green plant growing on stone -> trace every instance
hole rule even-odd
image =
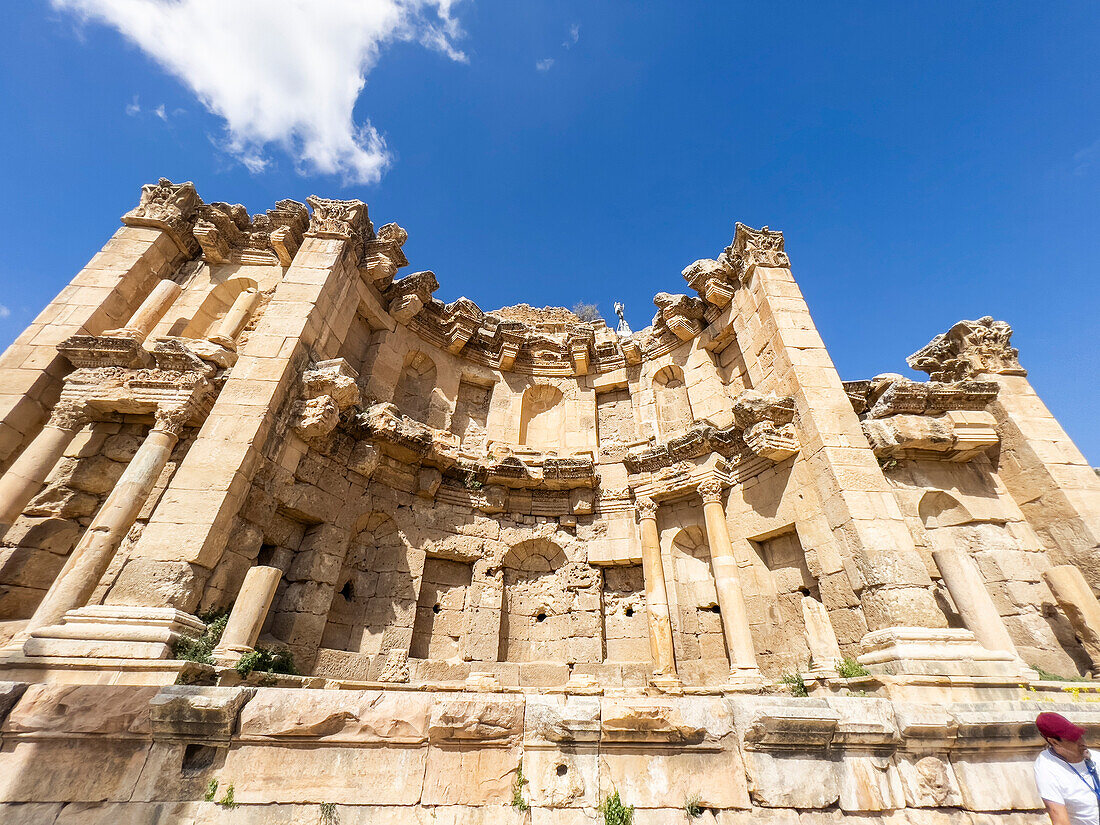
[[[182,637],[173,644],[173,659],[189,661],[205,664],[213,664],[212,652],[217,645],[225,629],[229,616],[228,612],[224,610],[218,610],[199,614],[198,618],[208,626],[202,635],[198,637]]]
[[[575,304],[572,308],[572,312],[583,322],[590,323],[602,319],[602,317],[597,304],[582,301]]]
[[[236,671],[243,678],[254,672],[290,675],[298,675],[291,652],[285,649],[258,648],[243,654],[236,666]]]
[[[528,782],[523,773],[521,761],[517,767],[515,780],[512,787],[513,795],[511,805],[519,811],[528,811],[529,805],[523,796],[523,788]]]
[[[693,793],[686,797],[683,805],[683,809],[686,815],[690,819],[701,817],[704,811],[701,801],[701,796],[697,793]]]
[[[803,677],[801,673],[796,672],[782,676],[780,681],[786,686],[793,697],[803,698],[808,696],[808,691]]]
[[[204,796],[204,801],[208,802],[212,802],[215,800],[219,784],[216,779],[211,779],[208,784]]]
[[[634,806],[624,806],[617,790],[604,800],[599,809],[603,815],[605,825],[632,825],[634,812]]]
[[[861,664],[853,658],[849,657],[845,657],[837,663],[837,669],[838,673],[841,678],[855,678],[869,676],[870,672]]]
[[[234,785],[229,784],[222,799],[216,803],[219,806],[230,809],[237,807],[234,797]]]
[[[1047,671],[1036,665],[1032,664],[1028,666],[1038,674],[1040,681],[1080,682],[1088,682],[1093,680],[1086,677],[1078,676],[1062,676]]]
[[[320,804],[320,825],[339,825],[339,818],[335,803],[326,802]]]

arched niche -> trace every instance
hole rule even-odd
[[[423,423],[433,423],[429,421],[432,406],[433,394],[436,388],[436,365],[430,357],[421,351],[413,351],[407,355],[394,393],[393,402],[405,415]]]
[[[567,559],[561,549],[547,539],[533,539],[514,545],[503,558],[503,591],[498,660],[503,661],[523,662],[532,661],[565,661],[571,629],[570,612],[573,594],[566,586],[565,578],[561,574]]]
[[[652,380],[655,397],[659,434],[666,438],[689,427],[694,421],[683,371],[679,366],[669,364],[657,371]]]
[[[521,444],[543,452],[560,450],[565,441],[565,427],[566,421],[563,395],[560,389],[552,385],[534,385],[525,390],[522,396],[519,440]]]
[[[941,490],[935,490],[924,493],[918,506],[918,513],[924,526],[928,529],[963,525],[974,520],[971,514],[961,502],[953,496]]]
[[[210,291],[190,319],[182,318],[175,320],[168,334],[189,338],[202,338],[213,333],[218,323],[228,312],[239,295],[249,289],[258,289],[257,281],[248,277],[233,277],[219,284]]]

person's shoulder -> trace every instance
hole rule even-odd
[[[1044,748],[1037,756],[1034,762],[1036,772],[1042,771],[1048,773],[1053,772],[1057,772],[1061,766],[1059,761],[1049,750]]]

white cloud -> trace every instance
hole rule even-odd
[[[376,183],[391,159],[383,138],[370,122],[355,124],[352,111],[384,44],[396,40],[414,40],[461,63],[467,57],[453,45],[462,33],[451,9],[457,0],[202,0],[51,0],[54,6],[113,26],[190,88],[206,108],[226,121],[225,147],[253,172],[262,171],[268,163],[267,151],[273,143],[300,160],[305,171],[342,175],[354,183]],[[141,110],[136,97],[126,112],[135,115]],[[163,105],[153,112],[167,121]]]
[[[1074,174],[1079,175],[1084,175],[1100,158],[1100,139],[1073,154],[1075,163]]]
[[[556,61],[552,58],[547,58],[536,61],[535,66],[536,70],[540,72],[546,72],[550,70]]]
[[[165,104],[161,104],[154,109],[154,114],[163,121],[167,123],[168,117],[165,108]]]
[[[11,310],[7,306],[0,304],[0,319],[7,318],[11,316]]]
[[[580,24],[575,23],[570,26],[567,38],[562,44],[564,48],[568,49],[579,42]]]
[[[138,96],[135,95],[131,103],[127,104],[125,108],[125,113],[129,116],[134,117],[141,113],[141,108]]]

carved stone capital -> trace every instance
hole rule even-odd
[[[722,483],[716,479],[710,478],[699,483],[697,490],[701,497],[704,503],[721,503],[721,499],[723,487]]]
[[[724,263],[711,259],[702,259],[696,261],[682,271],[683,276],[691,288],[697,291],[704,300],[718,307],[722,307],[728,304],[731,299],[737,283],[735,279],[731,281],[733,273]]]
[[[658,510],[658,504],[651,498],[647,496],[641,496],[635,499],[635,506],[639,519],[656,519]]]
[[[153,430],[163,432],[178,437],[191,419],[193,414],[189,405],[171,407],[158,407],[154,414],[155,422]]]
[[[667,328],[682,340],[689,340],[699,332],[704,314],[703,302],[699,299],[680,294],[675,295],[661,292],[654,297],[654,303],[659,311],[658,316]]]
[[[357,200],[332,200],[312,195],[307,198],[307,202],[313,210],[306,236],[311,237],[336,239],[352,241],[359,245],[374,238],[373,226],[368,216],[367,204]]]
[[[1018,350],[1010,345],[1012,329],[1007,323],[986,316],[975,321],[969,320],[958,321],[948,332],[936,336],[931,342],[908,358],[907,362],[911,368],[928,373],[933,381],[949,382],[965,380],[981,374],[1027,375],[1018,360]]]
[[[411,274],[393,283],[386,291],[384,296],[389,302],[389,312],[399,323],[406,323],[419,313],[422,308],[431,302],[433,293],[440,287],[438,281],[432,271],[423,271]]]
[[[784,250],[784,238],[782,232],[770,230],[766,225],[757,231],[739,222],[735,226],[734,239],[718,259],[718,263],[728,268],[736,280],[742,283],[747,282],[756,266],[787,268],[791,265],[789,259]]]
[[[57,402],[51,411],[46,426],[65,431],[78,431],[89,422],[87,407],[84,403],[77,401],[62,400]]]
[[[139,204],[123,216],[122,221],[127,226],[146,226],[160,229],[168,234],[184,254],[190,257],[197,252],[198,245],[192,233],[198,206],[202,203],[192,182],[174,184],[166,178],[161,178],[157,184],[143,185]]]
[[[799,443],[792,424],[776,425],[773,421],[763,420],[746,429],[743,434],[743,440],[751,452],[760,457],[776,462],[782,461],[798,452]]]

